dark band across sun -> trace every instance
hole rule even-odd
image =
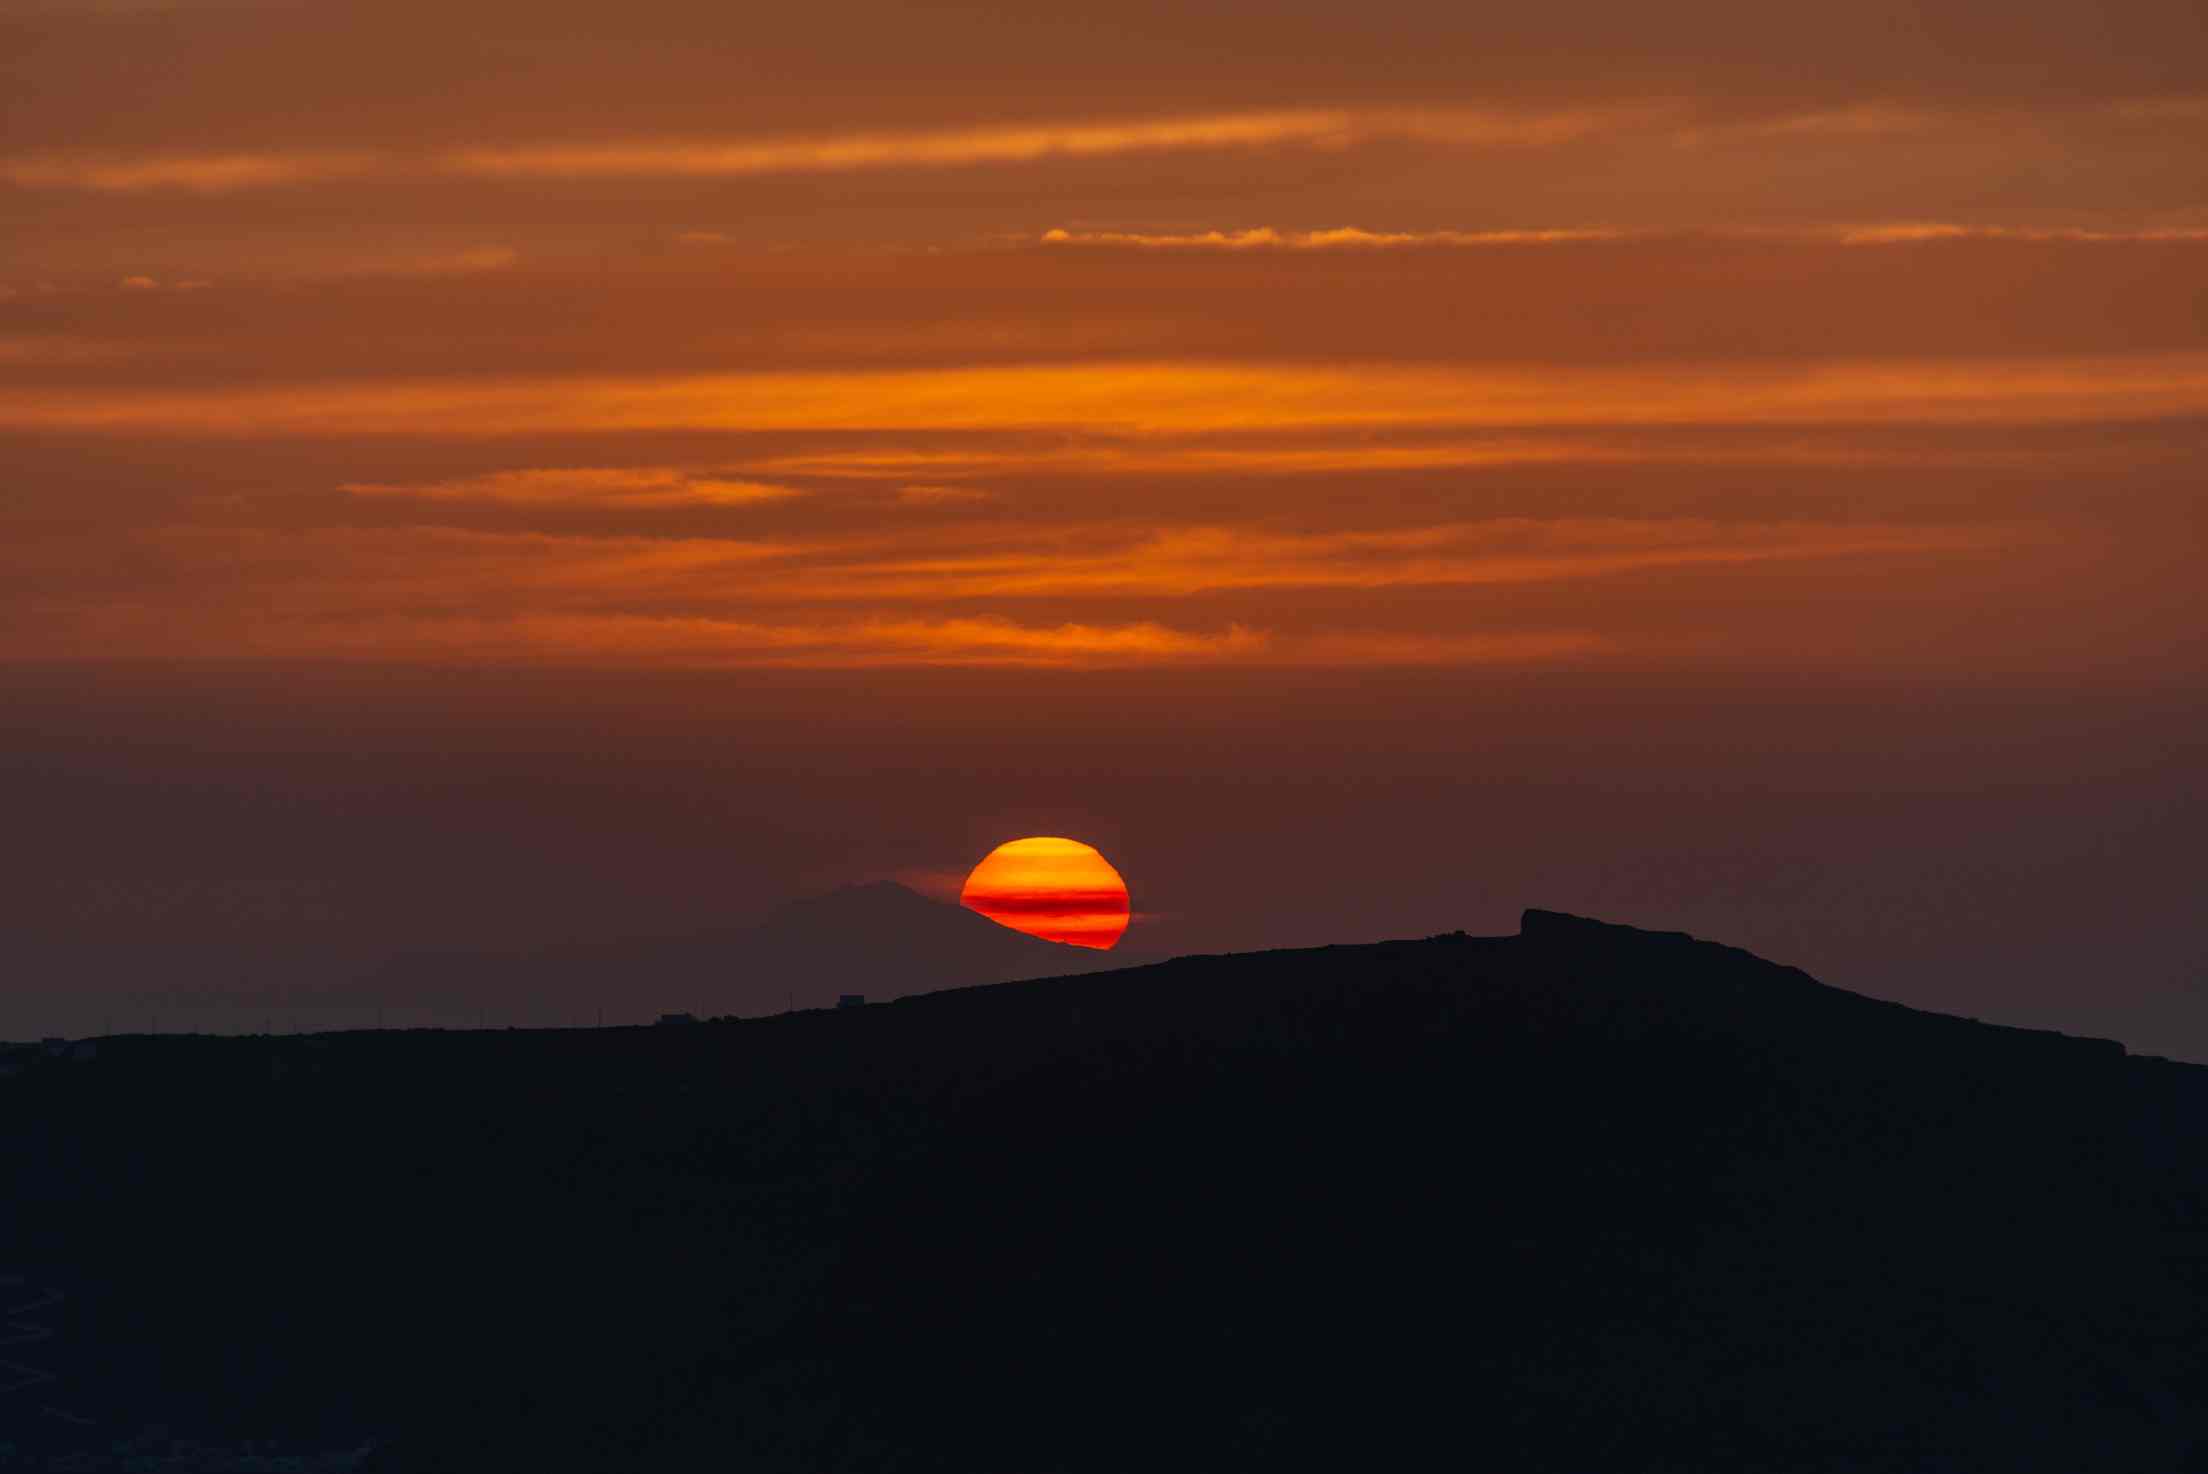
[[[1064,837],[1029,837],[1000,844],[970,873],[961,895],[961,904],[1007,927],[1054,942],[1110,950],[1124,934],[1131,916],[1129,893],[1121,876],[1094,847]]]

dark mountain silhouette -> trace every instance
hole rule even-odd
[[[764,978],[816,976],[837,979],[839,992],[860,992],[887,999],[959,985],[1020,980],[1120,968],[1144,960],[1131,950],[1100,951],[1041,940],[1010,929],[963,907],[931,900],[898,883],[886,881],[845,888],[783,906],[760,925],[732,940],[731,952]]]
[[[2117,1044],[1987,1025],[1868,999],[1713,943],[1529,911],[1521,933],[1178,960],[1126,971],[940,992],[891,1004],[687,1028],[103,1041],[92,1061],[40,1054],[0,1083],[0,1158],[8,1175],[1,1269],[64,1290],[41,1344],[0,1350],[47,1375],[34,1397],[84,1426],[0,1400],[20,1466],[156,1424],[227,1449],[250,1437],[316,1449],[374,1440],[371,1470],[1084,1471],[1405,1468],[1638,1471],[2208,1470],[2207,1069],[2127,1056]]]
[[[755,926],[719,929],[677,938],[652,938],[555,949],[531,955],[428,955],[399,958],[362,986],[362,997],[401,1005],[434,1006],[459,1000],[555,1000],[565,1017],[586,1021],[604,1007],[616,1017],[647,1018],[666,1012],[749,1016],[831,1004],[840,994],[857,993],[883,1000],[960,985],[1056,976],[1119,967],[1146,960],[1132,948],[1105,952],[1053,943],[1015,932],[963,907],[931,900],[900,884],[886,881],[846,887],[784,905]]]

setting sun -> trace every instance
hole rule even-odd
[[[1103,950],[1114,947],[1126,930],[1130,917],[1129,895],[1122,877],[1095,848],[1075,840],[1058,837],[1030,837],[1002,843],[978,864],[964,883],[961,904],[1005,926],[1051,941]]]

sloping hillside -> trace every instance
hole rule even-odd
[[[732,1024],[601,1031],[105,1041],[94,1060],[43,1059],[0,1086],[12,1214],[6,1254],[69,1293],[40,1352],[41,1399],[84,1423],[8,1410],[22,1451],[94,1448],[157,1423],[225,1448],[251,1437],[326,1449],[374,1440],[374,1470],[1190,1470],[1453,1466],[1507,1469],[2175,1469],[2208,1467],[2208,1380],[2202,1374],[2208,1070],[2128,1057],[2114,1044],[1981,1025],[1865,999],[1722,946],[1532,911],[1521,933],[1219,957]]]

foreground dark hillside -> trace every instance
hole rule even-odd
[[[1124,1471],[1451,1466],[1583,1470],[2208,1469],[2208,1376],[2199,1353],[2208,1301],[2208,1070],[2126,1057],[2118,1045],[1993,1027],[1858,998],[1729,948],[1533,912],[1522,934],[1211,958],[741,1023],[612,1031],[104,1041],[93,1061],[41,1060],[0,1086],[8,1211],[0,1270],[63,1289],[43,1342],[0,1349],[53,1379],[0,1397],[18,1464],[162,1437],[328,1450],[374,1441],[374,1470]]]

